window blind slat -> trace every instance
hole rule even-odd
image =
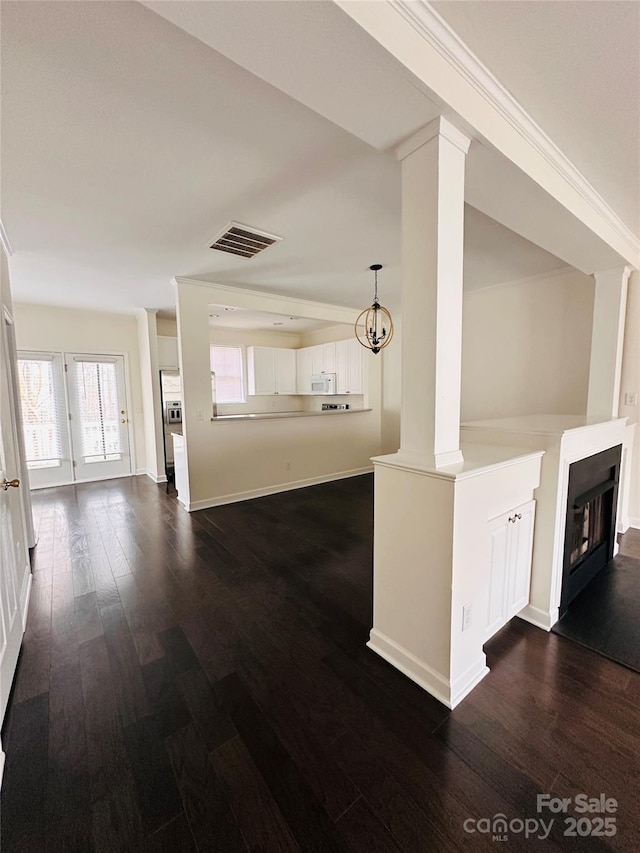
[[[210,349],[211,357],[211,371],[216,377],[212,377],[215,390],[217,403],[245,403],[244,390],[242,355],[242,348],[238,346],[228,346],[212,345]]]
[[[82,455],[85,462],[101,460],[106,461],[120,455],[122,450],[116,367],[115,360],[87,360],[75,357],[74,374],[75,390],[80,419],[80,431],[82,447]]]
[[[18,374],[26,459],[28,468],[47,467],[60,463],[62,456],[60,425],[62,409],[62,402],[56,392],[53,357],[47,354],[37,358],[31,356],[18,358]]]

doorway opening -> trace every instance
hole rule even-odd
[[[22,350],[18,355],[18,375],[26,459],[32,489],[125,476],[132,474],[124,356],[81,353],[27,352]]]

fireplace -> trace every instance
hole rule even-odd
[[[560,616],[564,615],[570,603],[594,577],[612,559],[615,540],[617,503],[622,444],[570,464],[569,477]]]

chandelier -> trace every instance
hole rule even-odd
[[[355,335],[360,344],[376,354],[391,341],[393,334],[393,322],[389,311],[380,305],[378,297],[378,271],[383,268],[381,264],[373,264],[368,268],[374,272],[375,282],[374,300],[371,306],[361,312],[355,323]]]

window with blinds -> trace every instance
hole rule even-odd
[[[99,462],[118,460],[122,458],[122,447],[118,398],[118,388],[115,362],[105,361],[87,361],[74,359],[75,365],[74,375],[80,420],[80,431],[83,461],[87,464]]]
[[[62,403],[56,391],[52,358],[44,356],[37,358],[18,358],[18,375],[27,467],[32,469],[61,466],[62,456],[60,429],[60,420],[62,409]]]
[[[245,402],[243,371],[242,346],[227,346],[213,345],[210,349],[211,356],[212,388],[215,395],[214,402],[219,404],[230,403],[241,403]]]

